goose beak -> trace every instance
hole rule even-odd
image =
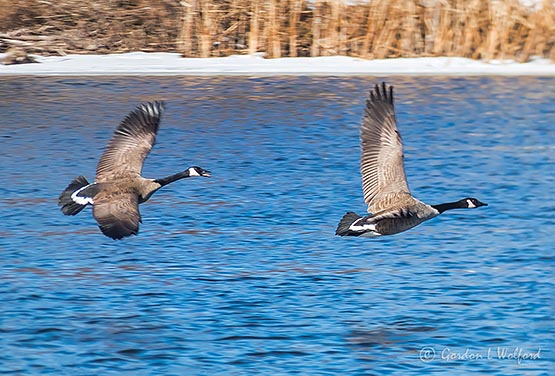
[[[211,172],[207,170],[204,170],[201,172],[201,176],[206,177],[211,177]]]

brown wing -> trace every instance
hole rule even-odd
[[[384,209],[380,201],[386,199],[387,195],[403,192],[410,193],[405,174],[403,163],[403,157],[402,140],[397,128],[394,109],[393,92],[393,87],[383,83],[381,87],[377,85],[369,94],[361,127],[361,146],[362,150],[361,161],[361,170],[364,199],[368,206],[368,212],[375,212]]]
[[[135,110],[128,114],[118,127],[108,144],[97,166],[96,175],[96,182],[103,182],[113,180],[119,177],[131,175],[140,175],[144,161],[154,144],[164,106],[163,102],[156,101],[140,105]]]
[[[113,239],[120,239],[127,236],[133,235],[137,235],[141,218],[138,206],[138,196],[132,193],[123,192],[121,193],[115,193],[108,195],[100,193],[95,198],[95,202],[93,206],[93,214],[102,232],[107,236]]]

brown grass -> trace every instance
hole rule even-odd
[[[371,58],[432,56],[456,56],[485,59],[509,58],[527,62],[532,56],[548,57],[555,62],[555,0],[544,0],[538,9],[528,9],[517,0],[377,0],[364,2],[332,0],[103,0],[92,2],[73,0],[0,0],[0,52],[12,46],[20,46],[29,52],[43,54],[92,53],[106,53],[136,51],[165,51],[178,52],[188,57],[226,56],[230,54],[264,52],[268,57],[344,55]]]

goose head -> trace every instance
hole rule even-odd
[[[211,177],[211,175],[210,171],[209,171],[197,166],[192,166],[187,170],[189,174],[190,177],[196,176]]]
[[[459,201],[459,202],[463,208],[477,208],[483,206],[488,206],[488,204],[482,202],[475,198],[465,198]]]

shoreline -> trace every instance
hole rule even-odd
[[[519,63],[509,60],[493,60],[486,62],[457,57],[434,57],[400,58],[368,60],[343,56],[308,57],[265,59],[262,54],[252,55],[234,55],[226,57],[196,58],[184,58],[178,53],[159,53],[131,52],[131,53],[100,55],[32,56],[39,62],[26,64],[0,65],[0,77],[13,76],[280,76],[402,76],[540,76],[555,77],[555,64],[547,59],[539,58],[526,63]],[[0,54],[1,60],[4,54]]]

